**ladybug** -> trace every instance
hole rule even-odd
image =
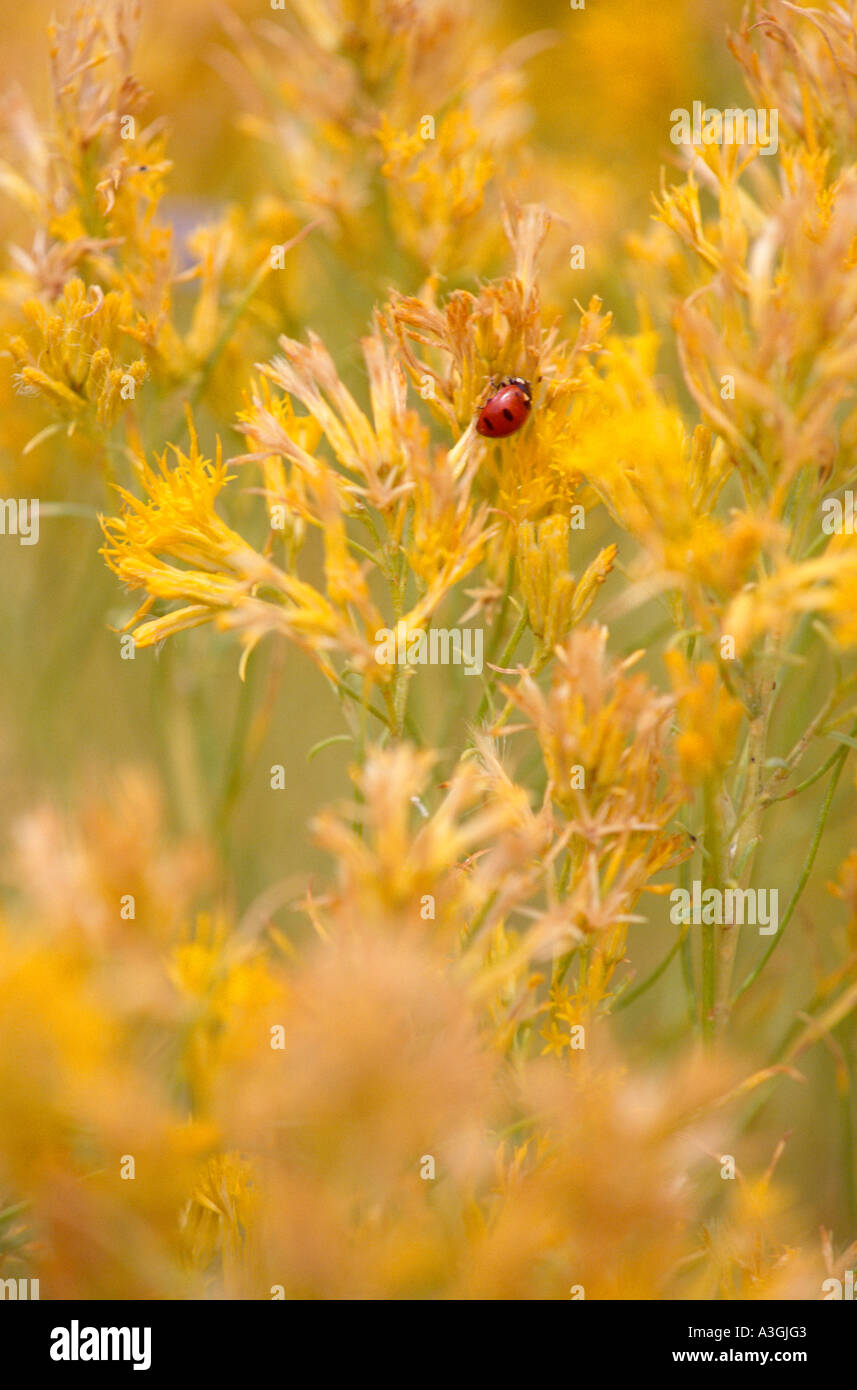
[[[508,377],[499,382],[489,398],[482,407],[477,419],[476,429],[479,434],[491,438],[502,438],[517,432],[527,420],[532,404],[530,383],[519,377]]]

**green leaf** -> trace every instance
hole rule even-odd
[[[307,753],[307,762],[309,762],[321,751],[330,745],[342,742],[353,742],[353,736],[350,734],[340,733],[324,739],[314,745]]]
[[[852,748],[857,749],[857,738],[843,733],[839,731],[830,731],[827,736],[837,741],[847,745]]]

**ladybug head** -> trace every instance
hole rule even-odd
[[[526,396],[529,402],[532,398],[532,389],[529,381],[519,376],[506,376],[501,378],[491,377],[490,388],[491,394],[495,394],[505,387],[514,386],[520,389]]]

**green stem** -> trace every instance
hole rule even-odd
[[[478,910],[471,923],[465,926],[462,936],[462,943],[466,944],[472,941],[480,929],[497,900],[500,891],[495,889],[486,899]]]
[[[708,1047],[712,1043],[714,1035],[717,966],[715,924],[702,922],[701,927],[701,955],[702,977],[701,1000],[701,1024],[703,1039]],[[707,887],[720,888],[722,876],[721,865],[720,829],[719,825],[714,784],[710,779],[706,783],[703,797],[705,822],[704,841],[708,857],[704,867],[704,881]]]
[[[657,967],[637,986],[623,995],[613,1008],[611,1012],[615,1014],[626,1007],[637,999],[661,977],[682,946],[688,935],[687,928],[683,927],[670,950]]]
[[[728,860],[728,872],[730,879],[743,889],[750,884],[755,851],[760,839],[761,820],[763,812],[764,762],[775,687],[776,652],[769,648],[765,654],[762,672],[754,694],[750,724],[747,735],[745,781],[739,815],[741,829],[731,833]],[[732,974],[739,936],[739,923],[722,924],[717,933],[717,981],[715,995],[715,1027],[718,1034],[722,1033],[728,1023]]]
[[[252,715],[257,666],[251,659],[245,672],[245,679],[240,684],[232,736],[224,770],[222,789],[215,821],[215,827],[218,834],[225,837],[232,814],[239,798],[244,777],[247,737]]]
[[[765,794],[763,804],[766,805],[791,798],[811,786],[828,772],[839,755],[837,750],[814,772],[808,776],[794,787],[778,795],[771,795]]]
[[[524,633],[528,619],[527,609],[523,606],[517,623],[498,664],[503,668],[507,667]],[[497,679],[496,675],[489,683],[482,697],[476,716],[476,725],[480,724],[487,714],[492,697],[497,685]]]
[[[511,555],[508,562],[505,586],[500,606],[486,656],[487,663],[493,662],[500,644],[505,626],[511,594],[514,573],[515,559]]]
[[[696,987],[694,977],[691,936],[688,931],[681,939],[681,958],[682,974],[685,990],[689,1022],[692,1029],[697,1029],[699,1025],[699,1009],[696,994]],[[690,884],[690,859],[685,859],[679,867],[679,881],[682,888],[689,892]]]
[[[364,675],[361,686],[361,703],[360,714],[355,733],[357,763],[362,770],[365,766],[367,747],[367,728],[369,708],[368,689],[368,682]],[[353,822],[353,831],[362,839],[364,831],[363,818],[358,810]],[[359,781],[355,788],[355,800],[358,808],[366,802]]]
[[[732,1001],[733,1006],[742,995],[755,983],[780,941],[801,897],[810,875],[833,800],[837,784],[849,750],[844,744],[834,760],[834,769],[817,820],[813,836],[800,877],[777,932],[759,961],[747,976],[735,994]]]

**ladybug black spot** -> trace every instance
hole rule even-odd
[[[482,423],[484,427],[493,431],[494,429],[493,423],[491,421],[489,417],[483,417]]]
[[[507,408],[503,408],[503,415],[507,420],[512,421],[514,418],[513,412]]]

